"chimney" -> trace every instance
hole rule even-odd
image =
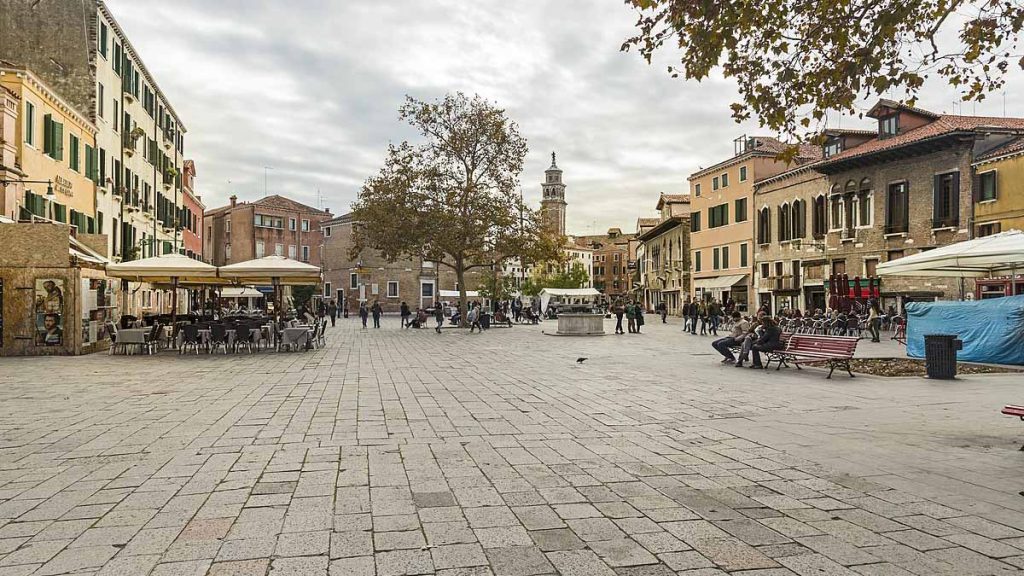
[[[232,195],[229,199],[231,208],[235,208],[237,203],[237,197],[236,195]]]

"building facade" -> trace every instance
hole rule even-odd
[[[188,257],[203,261],[203,223],[205,207],[200,198],[195,192],[195,184],[196,172],[194,160],[186,160],[183,165],[182,181],[183,201],[179,217],[181,240],[180,252]]]
[[[624,234],[620,228],[610,228],[605,235],[576,236],[577,244],[593,249],[593,287],[600,291],[611,300],[628,297],[631,286],[631,272],[629,267],[630,255],[630,242],[635,238],[635,234]]]
[[[390,262],[376,251],[364,250],[353,256],[352,249],[355,244],[355,233],[358,223],[353,220],[351,214],[345,214],[322,222],[323,243],[324,299],[333,299],[341,308],[355,314],[360,302],[379,302],[385,313],[397,313],[403,301],[413,310],[432,307],[439,302],[455,302],[457,298],[441,296],[441,292],[454,292],[460,290],[454,270],[442,264],[418,258],[405,258]],[[477,268],[466,272],[466,291],[477,291],[484,279],[484,275],[492,273],[490,269]]]
[[[85,234],[98,234],[96,217],[96,186],[91,177],[95,146],[95,127],[87,118],[51,89],[31,71],[23,68],[2,67],[0,71],[0,82],[18,114],[11,125],[12,139],[4,144],[14,149],[12,173],[5,176],[3,213],[14,219],[29,220],[33,218],[47,219],[72,225],[76,231]]]
[[[752,248],[754,227],[752,217],[753,185],[755,181],[781,173],[788,169],[789,165],[779,157],[789,146],[773,137],[743,137],[734,140],[734,156],[689,176],[691,204],[690,228],[692,281],[691,296],[698,298],[733,299],[738,310],[743,311],[753,307]],[[801,146],[793,161],[798,165],[821,157],[819,147]]]
[[[877,121],[877,131],[874,137],[855,146],[845,147],[831,140],[826,142],[825,159],[814,168],[828,177],[826,276],[845,274],[852,283],[874,277],[877,264],[971,238],[974,214],[974,163],[987,152],[1002,146],[1024,133],[1024,119],[979,117],[938,114],[881,99],[866,115]],[[880,293],[883,306],[899,306],[913,300],[955,299],[974,290],[974,281],[951,278],[926,278],[893,276],[882,279]]]
[[[974,164],[974,215],[973,230],[976,238],[1013,230],[1024,230],[1024,138],[1017,138],[980,155]],[[1024,271],[1011,282],[1011,277],[977,280],[975,296],[979,299],[1024,294]]]
[[[671,195],[661,194],[656,208],[660,214],[659,223],[645,229],[638,237],[643,256],[641,284],[643,288],[642,301],[646,309],[653,310],[663,303],[671,315],[681,315],[682,304],[688,300],[690,287],[690,230],[689,225],[691,204],[689,195]]]
[[[282,256],[317,266],[321,265],[321,247],[324,238],[321,228],[322,223],[332,218],[330,212],[311,207],[279,195],[271,195],[252,202],[238,202],[237,196],[232,195],[228,206],[207,210],[204,214],[203,254],[209,263],[217,267],[272,255]]]
[[[94,218],[96,231],[108,235],[108,254],[117,261],[181,251],[177,219],[184,201],[181,182],[185,127],[103,0],[28,3],[17,0],[0,0],[0,59],[29,68],[74,108],[82,111],[88,121],[95,125],[94,168],[92,178],[96,183]]]

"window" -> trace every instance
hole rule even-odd
[[[953,172],[934,176],[933,203],[933,228],[957,227],[959,223],[959,172]]]
[[[791,238],[804,238],[806,235],[806,200],[795,200],[792,205],[791,210]]]
[[[1001,232],[1001,222],[995,222],[993,223],[988,223],[979,225],[977,231],[977,236],[980,237],[989,236]]]
[[[742,165],[739,169],[739,182],[743,182],[747,180],[747,167]]]
[[[291,231],[295,231],[297,223],[295,218],[289,218],[289,230]]]
[[[715,206],[708,209],[709,219],[708,225],[709,229],[723,226],[728,224],[728,204],[720,204],[722,205]]]
[[[827,226],[826,203],[824,195],[818,195],[814,200],[812,219],[812,232],[814,237],[820,239],[827,233]]]
[[[302,246],[302,261],[305,262],[309,262],[310,258],[310,247],[308,246]]]
[[[225,248],[225,257],[227,260],[231,260],[232,256],[232,252],[231,245],[227,244]]]
[[[36,140],[35,137],[35,106],[33,103],[26,100],[25,105],[25,142],[30,145],[35,145]]]
[[[768,207],[763,207],[759,212],[758,216],[757,237],[758,244],[763,245],[771,243],[770,218],[770,212]]]
[[[721,176],[721,184],[722,188],[725,188],[729,186],[729,177],[728,173],[723,173]]]
[[[231,220],[229,219],[225,221],[226,227],[226,232],[230,233],[231,231]]]
[[[721,267],[723,269],[727,269],[730,267],[729,260],[729,246],[723,246],[721,253],[721,260],[722,258]]]
[[[701,252],[702,251],[698,250],[694,252],[694,272],[701,272]]]
[[[842,151],[842,140],[839,138],[830,138],[826,143],[824,147],[823,154],[824,158],[828,158],[837,154]]]
[[[846,266],[845,260],[834,260],[832,263],[832,273],[836,275],[842,274],[846,274]]]
[[[76,135],[72,134],[69,137],[69,167],[76,172],[80,172],[80,154],[79,147],[80,143],[79,139]]]
[[[740,198],[735,200],[734,205],[734,221],[737,223],[747,221],[747,198]]]
[[[97,113],[100,118],[105,118],[105,91],[104,87],[102,83],[98,83]]]
[[[904,250],[891,250],[887,252],[887,261],[892,261],[900,259],[904,256]]]
[[[870,278],[877,276],[877,272],[878,258],[872,258],[870,259],[865,259],[864,264],[865,276]]]
[[[778,208],[778,240],[781,242],[791,240],[792,237],[791,216],[789,204],[785,203]]]
[[[120,116],[119,109],[119,103],[115,98],[113,101],[113,129],[115,132],[119,131],[119,120]]]
[[[844,203],[842,195],[835,193],[831,197],[831,221],[830,230],[842,230],[844,223]]]
[[[387,298],[399,298],[399,282],[395,281],[388,281],[387,286]]]
[[[899,132],[899,114],[893,114],[879,119],[879,137],[884,139],[885,138],[897,135]]]
[[[720,249],[716,246],[713,250],[713,270],[720,270]]]
[[[323,294],[325,298],[331,298],[332,294],[332,286],[331,282],[325,282],[324,285],[324,290]]]
[[[748,246],[745,242],[740,245],[740,267],[745,269],[748,265]]]
[[[771,276],[771,268],[769,263],[765,262],[761,264],[761,268],[760,273],[762,278],[767,278]]]
[[[997,198],[997,172],[993,170],[979,175],[979,181],[978,200],[982,202],[994,200]]]
[[[690,229],[691,233],[698,232],[701,230],[701,212],[694,212],[690,214]]]
[[[719,188],[719,177],[714,177],[713,180],[713,190],[718,190]]]
[[[886,201],[886,220],[885,233],[907,233],[909,225],[909,200],[908,187],[906,182],[900,182],[889,185]]]
[[[44,153],[55,160],[63,160],[63,139],[64,135],[62,123],[54,121],[51,114],[44,115]]]
[[[100,25],[98,37],[98,50],[100,55],[106,60],[108,53],[108,28],[105,23],[101,22]]]
[[[694,190],[695,196],[700,197],[701,193],[701,184],[697,182],[694,186]]]
[[[121,76],[121,62],[123,58],[123,53],[121,45],[115,41],[113,44],[113,49],[112,53],[113,57],[112,66],[114,71],[116,75]]]
[[[276,243],[278,244],[275,244],[275,255],[280,256],[284,256],[284,245],[280,243]]]
[[[325,226],[323,229],[323,233],[325,237],[331,237],[332,229],[330,226]]]
[[[353,289],[357,289],[358,287],[358,273],[350,273],[350,288]]]
[[[310,221],[304,218],[301,222],[301,230],[307,233],[310,229]]]
[[[857,219],[856,226],[863,227],[870,227],[873,223],[873,194],[870,179],[865,178],[861,181],[859,190],[857,194]]]
[[[291,259],[296,259],[297,253],[297,247],[294,245],[289,245],[288,248],[288,257]]]

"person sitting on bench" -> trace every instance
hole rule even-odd
[[[757,341],[751,348],[753,355],[753,362],[750,368],[763,369],[760,353],[774,351],[782,348],[781,337],[781,331],[774,320],[767,316],[762,319],[763,332]]]
[[[732,328],[730,336],[715,340],[712,344],[714,349],[724,356],[722,364],[734,364],[736,359],[730,347],[742,347],[745,338],[750,328],[750,323],[741,319],[741,315],[738,311],[734,311],[731,315],[733,322]]]

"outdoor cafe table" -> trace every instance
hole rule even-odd
[[[129,354],[129,346],[138,346],[140,352],[147,342],[151,332],[151,328],[134,328],[132,329],[123,329],[117,332],[117,338],[116,345],[122,346],[125,354]]]
[[[200,344],[205,347],[209,347],[212,330],[208,329],[199,329]],[[253,331],[254,334],[259,334],[259,340],[265,340],[269,342],[271,338],[270,334],[271,326],[265,325],[258,331]],[[236,329],[226,329],[227,344],[229,348],[234,348],[236,336]],[[179,330],[177,341],[177,345],[179,348],[183,345],[184,337],[184,330]]]
[[[293,346],[304,349],[309,344],[310,330],[310,326],[295,326],[297,327],[284,328],[282,335],[282,345]]]

